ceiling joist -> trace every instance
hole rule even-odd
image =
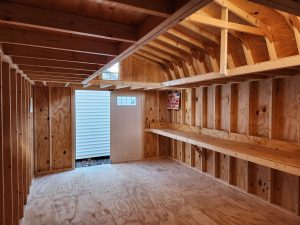
[[[12,56],[31,57],[29,58],[46,59],[59,60],[63,61],[74,62],[94,64],[103,65],[107,63],[109,59],[108,60],[109,57],[101,55],[84,53],[80,52],[76,52],[68,51],[53,49],[37,47],[21,45],[7,44],[3,44],[3,49],[6,54]]]
[[[67,35],[63,35],[59,33],[42,32],[33,30],[25,30],[18,29],[14,27],[6,25],[0,25],[0,42],[5,43],[17,44],[55,49],[65,50],[72,51],[95,54],[112,56],[116,56],[119,51],[117,45],[110,42],[106,42],[80,38],[73,36]]]
[[[87,36],[134,43],[138,39],[138,30],[135,26],[131,26],[119,23],[85,17],[61,12],[18,4],[0,1],[0,23],[12,24],[14,25],[34,28],[72,34],[78,34]]]
[[[100,68],[102,66],[94,64],[79,63],[64,61],[60,61],[44,59],[31,58],[16,56],[12,56],[12,58],[13,62],[19,65],[27,65],[43,67],[61,68],[70,69],[80,69],[94,71]]]
[[[91,80],[98,76],[99,74],[113,65],[117,62],[127,57],[140,49],[149,42],[169,29],[185,18],[203,7],[212,0],[201,0],[195,1],[192,0],[188,1],[179,1],[182,3],[176,8],[173,0],[169,2],[173,2],[174,11],[167,19],[163,20],[153,20],[147,19],[140,25],[139,34],[140,39],[132,45],[124,49],[121,53],[108,63],[102,68],[94,73],[87,79],[83,83],[86,87]],[[141,4],[145,2],[153,2],[149,4],[155,4],[155,1],[134,1],[135,2],[141,2],[136,4]],[[127,0],[132,2],[133,0]]]
[[[167,0],[167,1],[154,0],[148,1],[125,0],[124,0],[89,0],[91,1],[95,1],[99,3],[108,5],[113,7],[117,7],[123,9],[128,9],[132,11],[136,11],[142,13],[151,15],[161,17],[167,18],[171,16],[174,10],[174,6],[172,5],[172,1]]]
[[[195,23],[202,24],[219,28],[223,28],[237,31],[251,34],[261,36],[266,36],[266,35],[263,29],[250,26],[236,23],[223,21],[222,20],[211,17],[205,16],[198,14],[193,14],[187,18],[187,20]]]

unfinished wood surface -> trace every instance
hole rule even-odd
[[[10,90],[10,67],[8,63],[2,62],[2,105],[3,109],[2,113],[3,119],[3,134],[2,138],[3,142],[2,141],[3,147],[3,164],[4,184],[3,182],[4,192],[4,223],[9,225],[13,225],[13,190],[12,183],[13,179],[12,174],[12,153],[11,130],[11,113]]]
[[[49,88],[45,87],[35,86],[34,89],[34,110],[35,116],[34,114],[35,124],[35,172],[43,172],[50,171],[50,129],[49,100]]]
[[[0,166],[0,183],[1,181],[0,188],[0,222],[3,223],[4,223],[4,197],[3,193],[4,185],[3,166],[2,166]],[[0,161],[1,165],[3,164],[3,125],[2,127],[3,121],[3,117],[2,113],[0,115]],[[0,108],[1,112],[2,112],[3,108],[2,107],[2,58],[1,56],[0,71]]]
[[[150,123],[157,122],[158,122],[159,118],[159,108],[157,107],[159,99],[158,98],[158,93],[155,91],[149,91],[144,93],[144,122],[145,128],[150,128]],[[158,135],[145,132],[144,135],[144,157],[157,157],[159,154],[159,148]]]
[[[121,225],[130,224],[172,224],[176,225],[189,224],[225,225],[229,224],[236,225],[242,224],[249,225],[257,224],[293,225],[299,224],[299,218],[253,198],[185,166],[171,160],[150,160],[146,161],[97,166],[36,178],[33,184],[31,194],[22,225],[59,224],[117,224]]]
[[[153,128],[148,131],[158,134],[181,141],[189,144],[193,144],[199,146],[215,151],[235,157],[270,167],[276,169],[300,176],[300,166],[299,150],[294,150],[290,149],[274,151],[273,149],[257,146],[236,141],[230,141],[205,135],[173,129],[153,129]]]
[[[19,158],[18,145],[18,140],[17,135],[18,137],[17,128],[17,123],[18,119],[17,114],[17,77],[16,70],[12,69],[10,69],[10,86],[11,90],[10,91],[11,113],[11,139],[12,147],[11,145],[12,157],[12,174],[13,182],[12,180],[13,194],[13,210],[14,208],[13,224],[18,224],[19,218],[19,184],[18,180],[20,176],[19,177],[18,162]]]
[[[51,124],[50,123],[51,129],[51,143],[52,165],[51,170],[60,170],[70,168],[72,168],[72,157],[73,151],[71,147],[72,143],[71,129],[73,129],[71,125],[71,88],[58,88],[55,87],[51,88],[50,101],[51,106],[50,110]]]
[[[18,169],[19,179],[18,183],[19,187],[19,194],[18,192],[19,198],[19,215],[21,219],[23,217],[24,209],[24,197],[23,178],[23,152],[24,148],[23,143],[23,136],[24,136],[22,131],[23,127],[22,118],[22,79],[21,74],[17,74],[17,118],[18,118],[17,122],[18,142]]]

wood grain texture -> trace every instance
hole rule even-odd
[[[34,89],[34,104],[35,136],[35,172],[40,173],[38,172],[43,172],[50,171],[50,126],[49,122],[50,117],[49,112],[49,87],[35,86]]]
[[[297,213],[297,208],[299,205],[298,199],[296,198],[300,198],[296,195],[299,195],[299,188],[300,188],[298,184],[299,182],[299,177],[289,174],[283,173],[285,172],[276,171],[274,181],[275,179],[274,190],[274,200],[275,204],[278,204],[291,211]]]
[[[21,74],[17,74],[17,115],[18,121],[17,119],[18,145],[18,158],[19,156],[18,163],[18,172],[19,176],[18,180],[19,190],[18,196],[19,194],[19,215],[21,219],[23,217],[24,209],[24,198],[23,179],[23,148],[24,150],[23,143],[23,138],[22,125],[23,127],[22,120],[22,79]]]
[[[211,128],[212,129],[214,128],[215,116],[215,100],[214,102],[215,96],[215,92],[216,86],[211,86],[207,88],[208,92],[207,90],[207,128]]]
[[[197,145],[197,146],[206,148],[215,151],[219,153],[225,154],[241,159],[245,160],[262,165],[267,166],[271,168],[290,173],[299,176],[300,174],[300,163],[299,152],[299,148],[291,149],[287,148],[281,149],[274,149],[249,143],[245,143],[237,140],[233,141],[224,139],[219,137],[215,137],[211,135],[203,134],[171,128],[157,129],[159,128],[152,128],[146,131],[167,137],[189,144]]]
[[[230,100],[231,88],[231,84],[229,84],[221,86],[221,94],[220,111],[221,115],[220,116],[220,130],[229,131],[230,125]]]
[[[287,78],[278,80],[277,84],[276,95],[276,115],[275,130],[276,128],[275,134],[276,134],[275,138],[280,139],[285,139],[283,140],[298,142],[299,132],[298,127],[299,121],[299,117],[298,117],[300,110],[299,100],[300,92],[299,88],[300,84],[300,76],[294,76],[296,77]]]
[[[0,166],[0,222],[4,224],[4,196],[3,192],[4,186],[3,167],[3,166]],[[3,116],[0,112],[0,161],[1,165],[3,165]],[[1,56],[0,71],[0,109],[2,113],[3,107],[2,109],[2,58]]]
[[[155,91],[148,91],[144,93],[144,120],[145,128],[149,128],[150,127],[150,123],[157,122],[158,122],[159,118],[159,108],[157,107],[159,99],[158,98],[158,93]],[[159,154],[158,135],[145,133],[144,136],[144,157],[157,157]]]
[[[248,133],[249,113],[249,82],[242,82],[244,83],[239,83],[237,88],[238,92],[238,97],[237,112],[238,110],[237,117],[237,133],[246,134]]]
[[[10,94],[11,110],[11,139],[12,147],[11,145],[12,157],[12,175],[13,181],[12,179],[13,195],[13,208],[14,212],[13,219],[13,223],[16,224],[19,222],[19,185],[18,181],[19,177],[18,164],[19,156],[18,152],[17,125],[18,118],[17,117],[17,77],[16,70],[12,69],[10,69],[10,86],[11,90]]]
[[[3,182],[4,188],[4,213],[5,217],[4,220],[4,224],[11,225],[13,224],[13,191],[12,180],[13,182],[12,173],[12,153],[11,130],[11,112],[10,89],[10,66],[8,63],[2,62],[2,105],[3,109],[2,113],[3,119],[3,134],[2,138],[3,142],[2,141],[3,147],[3,164],[4,184]]]
[[[187,167],[171,160],[150,160],[147,161],[117,164],[78,169],[71,171],[37,178],[33,183],[32,192],[22,225],[61,224],[79,224],[86,225],[90,224],[113,225],[137,224],[166,225],[198,224],[213,225],[238,225],[242,224],[249,225],[274,225],[299,225],[300,219],[240,192],[213,179]]]
[[[72,143],[71,126],[71,88],[64,88],[52,87],[51,90],[50,100],[51,108],[50,112],[51,120],[51,138],[52,146],[51,144],[52,164],[52,170],[59,170],[63,169],[72,168],[72,151],[71,147]]]

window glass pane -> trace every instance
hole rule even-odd
[[[136,102],[136,97],[134,96],[117,96],[117,105],[120,106],[135,106],[137,101]]]
[[[118,80],[119,78],[119,63],[114,64],[112,67],[111,67],[103,72],[102,75],[102,79],[105,80]]]

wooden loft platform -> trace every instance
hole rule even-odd
[[[186,126],[182,125],[160,124],[155,124],[145,131],[164,136],[169,138],[200,147],[200,152],[202,147],[203,148],[211,150],[234,157],[262,165],[298,176],[300,176],[300,156],[299,154],[300,144],[292,143],[281,141],[248,136],[239,134],[228,134],[227,132],[217,131],[211,131],[208,129],[200,129],[196,127]]]
[[[163,82],[163,86],[168,87],[188,87],[207,86],[215,84],[221,84],[238,82],[242,82],[247,80],[251,80],[251,81],[264,79],[277,78],[282,78],[291,76],[299,74],[300,70],[300,55],[296,55],[280,59],[269,61],[264,62],[251,65],[247,65],[231,69],[228,69],[226,75],[219,72],[213,72],[205,74],[197,75],[189,77]]]

